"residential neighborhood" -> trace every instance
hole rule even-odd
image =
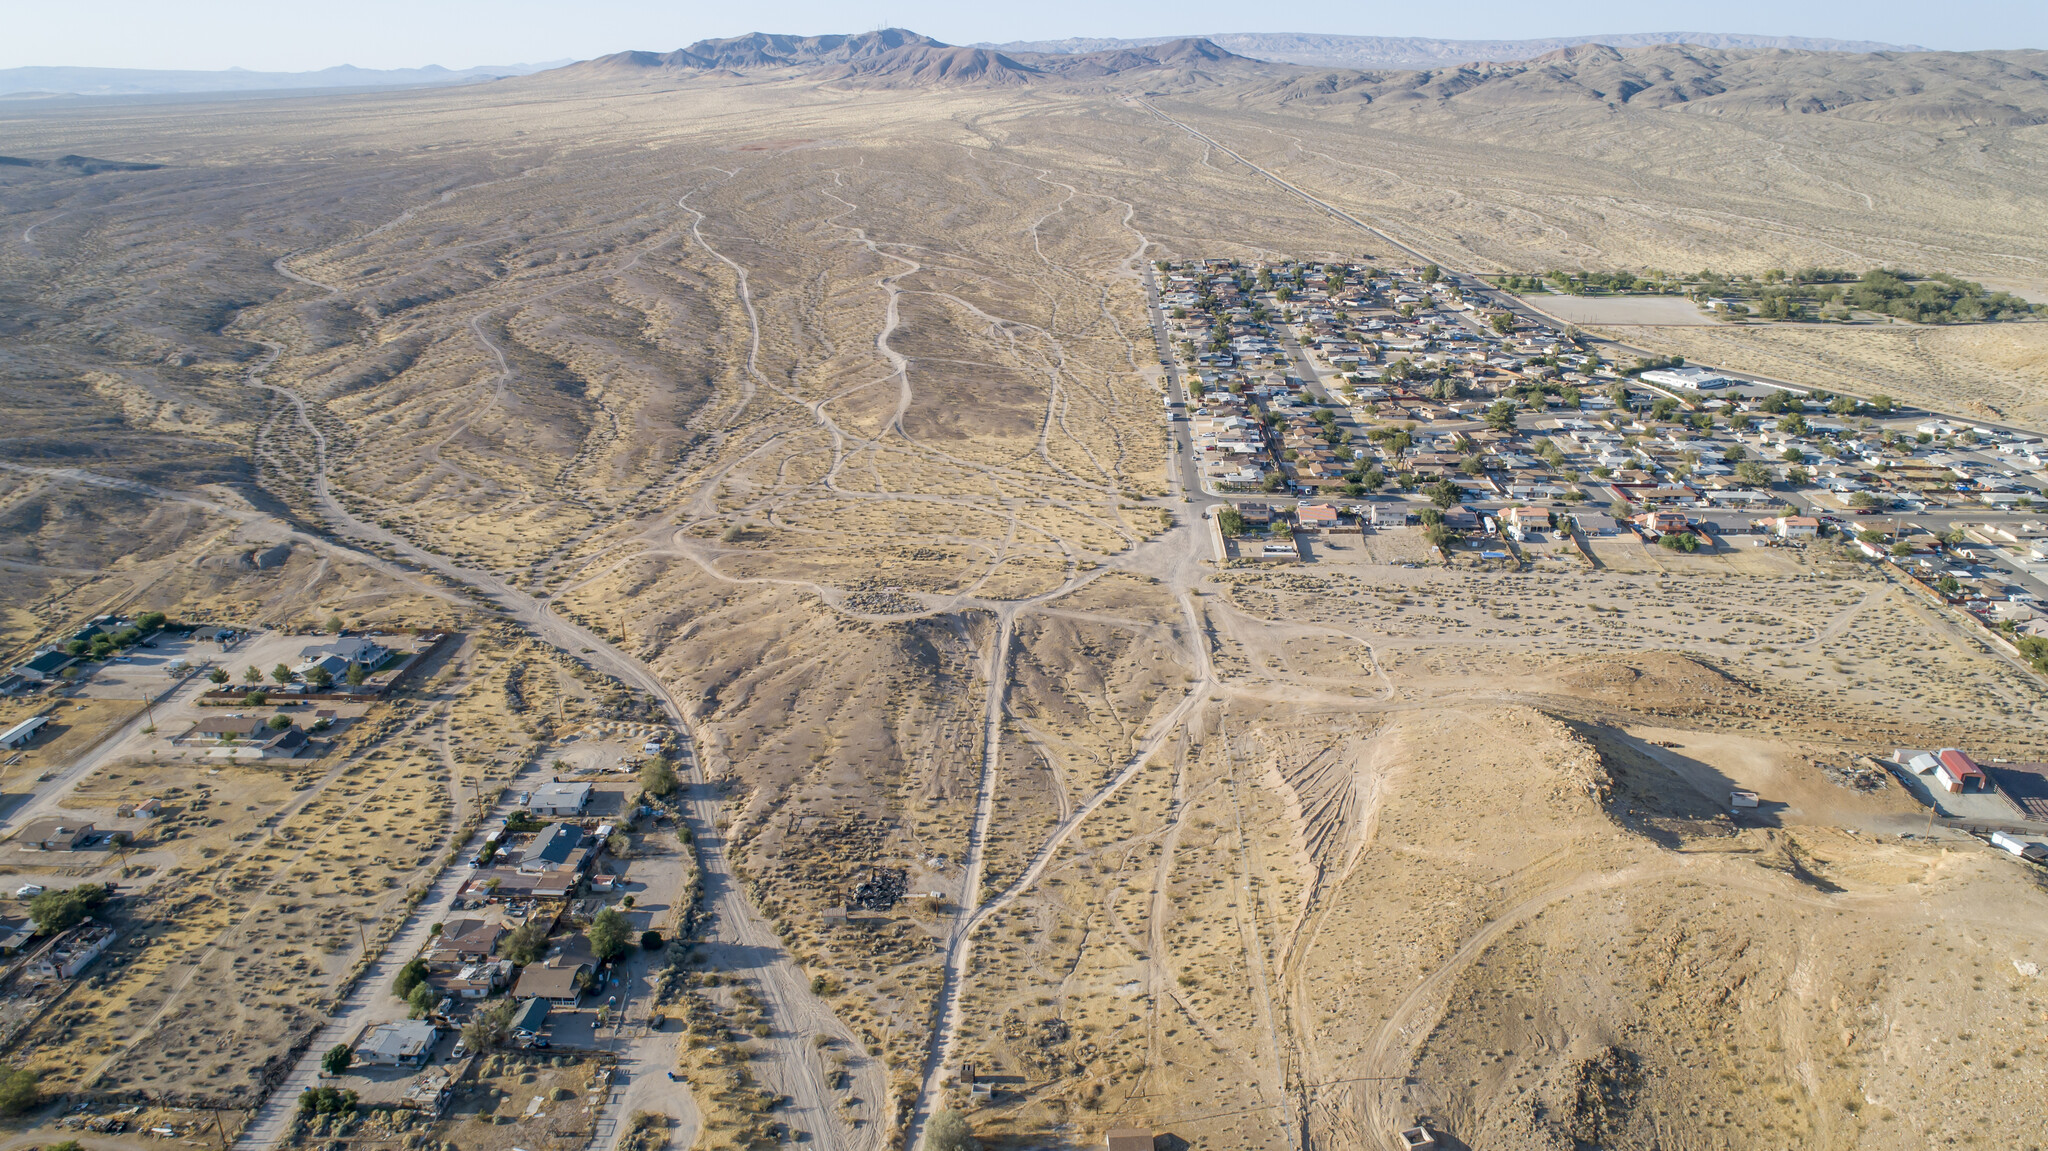
[[[1354,262],[1159,261],[1155,314],[1169,375],[1166,405],[1191,486],[1233,505],[1224,535],[1259,537],[1234,555],[1265,561],[1301,562],[1304,551],[1269,528],[1315,532],[1419,528],[1444,559],[1524,564],[1530,545],[1563,542],[1594,563],[1590,542],[1623,534],[1675,551],[1839,540],[1910,575],[2015,643],[2048,634],[2048,496],[2048,444],[2039,434],[1909,409],[1882,395],[1859,398],[1773,384],[1667,359],[1611,362],[1575,328],[1537,320],[1486,284],[1434,268]]]

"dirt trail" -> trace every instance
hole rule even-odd
[[[823,1147],[872,1148],[880,1136],[878,1124],[855,1129],[838,1110],[807,1040],[817,1034],[835,1035],[856,1047],[854,1034],[809,987],[809,981],[787,953],[772,928],[747,901],[732,874],[723,836],[718,830],[720,801],[706,783],[693,748],[685,751],[692,787],[685,809],[714,916],[705,948],[715,964],[754,981],[777,1028],[766,1041],[770,1081],[792,1097],[790,1121],[814,1133]],[[316,509],[341,536],[387,548],[414,565],[469,588],[543,641],[661,701],[677,731],[688,734],[687,711],[659,676],[603,638],[550,612],[548,605],[491,573],[467,568],[422,549],[397,534],[359,520],[342,507],[329,488],[327,440],[310,416],[305,400],[297,392],[261,380],[260,370],[252,370],[249,383],[285,397],[316,446],[312,488]],[[878,1061],[865,1059],[848,1062],[858,1096],[875,1099],[884,1097],[884,1075]],[[275,1094],[265,1110],[282,1105]]]

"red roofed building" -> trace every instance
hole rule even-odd
[[[1639,514],[1634,521],[1645,530],[1659,535],[1686,531],[1690,524],[1684,512],[1654,510]]]
[[[1325,528],[1337,526],[1339,519],[1339,514],[1336,508],[1327,504],[1303,504],[1296,507],[1296,520],[1303,527]]]
[[[1937,757],[1938,761],[1935,774],[1946,790],[1952,793],[1960,793],[1971,789],[1973,784],[1977,791],[1990,790],[1987,776],[1970,756],[1958,749],[1944,748],[1939,751]]]

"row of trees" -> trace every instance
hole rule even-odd
[[[333,685],[334,676],[324,668],[316,667],[306,673],[303,678],[308,685],[321,690]],[[280,686],[288,685],[298,678],[286,664],[279,662],[271,670],[268,676]],[[369,673],[359,664],[351,663],[343,677],[349,686],[359,686],[367,680]],[[241,679],[253,689],[263,682],[264,672],[252,665],[245,668]],[[216,685],[226,685],[232,677],[225,667],[216,667],[208,678]]]
[[[66,653],[74,657],[105,659],[139,642],[149,634],[165,626],[167,618],[163,612],[147,612],[139,616],[129,625],[112,632],[98,631],[88,637],[72,639],[65,646]]]

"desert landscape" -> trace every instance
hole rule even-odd
[[[77,973],[32,984],[38,935],[0,988],[4,1148],[194,1142],[349,1151],[705,1147],[1100,1147],[1119,1128],[1188,1147],[2037,1147],[2048,1124],[2048,868],[1989,837],[2043,841],[2048,825],[1986,789],[1952,797],[1905,753],[1961,748],[1987,766],[2038,762],[2048,708],[2035,648],[1938,577],[2002,587],[2038,527],[2038,475],[2011,470],[2020,503],[1946,503],[1823,527],[1821,474],[1869,444],[1868,492],[1946,452],[2035,451],[2048,427],[2048,322],[1547,326],[1484,294],[1477,276],[1542,269],[1914,267],[2043,297],[2043,55],[1575,44],[1533,60],[1368,70],[1252,59],[1200,39],[1076,52],[965,48],[895,31],[709,41],[462,86],[170,102],[0,102],[1,636],[22,679],[0,718],[57,725],[0,757],[0,867],[24,932],[46,890],[91,889],[118,937]],[[1680,362],[1851,398],[1778,425],[1755,522],[1660,526],[1658,497],[1744,434],[1767,386],[1720,400],[1642,377]],[[1237,490],[1206,479],[1192,413],[1203,374],[1267,428],[1315,407],[1355,478]],[[1433,395],[1305,313],[1353,291],[1390,324],[1490,333],[1491,390],[1479,395],[1438,355]],[[1545,545],[1505,534],[1511,494],[1433,498],[1489,482],[1484,452],[1546,470]],[[1297,517],[1285,563],[1226,538],[1220,514],[1264,500]],[[1566,514],[1604,483],[1654,518],[1600,537]],[[378,663],[322,665],[321,643],[405,637],[417,661]],[[127,838],[63,856],[27,828],[88,819]],[[1201,348],[1182,303],[1244,280]],[[243,746],[303,727],[308,750],[273,759]],[[119,643],[82,629],[164,614]],[[233,711],[246,736],[180,736]],[[1271,333],[1264,352],[1232,351],[1232,325]],[[1471,540],[1432,532],[1469,502]],[[603,802],[545,806],[594,780]],[[1325,531],[1303,509],[1344,496]]]

